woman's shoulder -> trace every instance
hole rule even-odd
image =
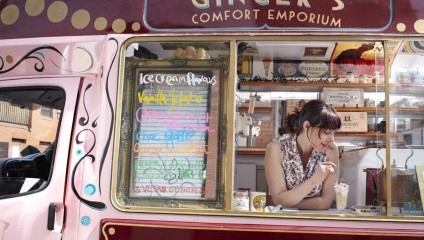
[[[281,155],[281,146],[279,142],[279,139],[276,139],[269,142],[266,148],[265,155],[265,162],[271,162],[278,161],[279,157],[277,157]]]
[[[286,147],[290,144],[292,143],[293,139],[295,139],[295,137],[291,134],[285,134],[280,137],[281,138],[275,139],[273,140],[268,143],[267,148],[268,149],[273,148],[271,149],[276,149],[281,150],[281,149]]]
[[[280,140],[278,139],[274,139],[272,140],[268,143],[266,148],[267,150],[269,149],[280,148]]]

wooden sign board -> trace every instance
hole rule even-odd
[[[340,116],[342,123],[339,132],[367,132],[368,130],[367,117],[367,113],[365,112],[338,112],[339,117]]]
[[[351,88],[323,88],[323,93],[322,95],[324,100],[328,103],[336,107],[344,107],[342,106],[349,107],[364,107],[364,100],[363,89]]]

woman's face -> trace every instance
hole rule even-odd
[[[328,147],[329,143],[334,142],[334,136],[336,132],[336,130],[324,129],[322,129],[314,127],[309,127],[307,130],[308,137],[310,141],[310,143],[314,146],[315,150],[319,151],[323,151]]]

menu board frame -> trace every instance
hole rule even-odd
[[[121,83],[121,104],[120,109],[117,113],[117,119],[121,119],[117,157],[118,171],[116,181],[113,185],[115,189],[115,200],[121,208],[141,209],[147,207],[192,208],[213,209],[225,209],[225,165],[223,161],[225,152],[226,132],[225,109],[227,96],[225,94],[228,82],[228,67],[229,59],[225,57],[210,59],[195,60],[181,59],[153,60],[128,57],[125,63],[125,74]],[[148,83],[149,86],[156,84],[156,81],[150,82],[139,78],[144,74],[160,73],[173,74],[180,76],[192,74],[205,77],[203,83],[209,84],[218,83],[216,87],[210,87],[212,92],[207,100],[207,119],[206,124],[197,127],[206,129],[206,140],[202,148],[205,160],[204,177],[204,187],[201,194],[196,196],[186,196],[179,194],[170,195],[162,194],[156,194],[155,184],[138,186],[141,191],[134,193],[134,178],[141,173],[134,170],[136,166],[135,161],[137,157],[134,153],[135,126],[142,126],[143,122],[136,123],[136,113],[135,108],[140,97],[143,93],[136,88],[138,84]],[[160,190],[175,189],[175,185],[160,185]],[[165,101],[170,95],[164,89],[161,101]],[[169,172],[170,174],[181,173],[181,169],[176,169],[177,172]],[[201,117],[203,113],[197,113],[192,116]],[[214,125],[210,127],[208,121],[213,121]],[[145,190],[149,190],[150,194],[144,194]],[[199,161],[193,166],[199,167]],[[178,162],[175,157],[172,162]],[[191,142],[188,146],[195,146]],[[169,152],[162,154],[169,156]],[[200,176],[200,174],[193,174],[193,176]],[[160,104],[171,104],[163,102]],[[162,145],[164,151],[166,146]],[[190,162],[186,159],[185,163]]]

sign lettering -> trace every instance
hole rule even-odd
[[[178,1],[156,0],[146,0],[146,6],[144,14],[147,26],[153,29],[172,29],[197,30],[201,29],[230,30],[247,28],[261,30],[274,30],[278,29],[293,30],[299,30],[304,28],[310,30],[316,29],[321,31],[330,30],[345,30],[382,31],[389,26],[393,16],[393,0],[361,1],[331,0],[326,1],[318,0],[186,0]]]

